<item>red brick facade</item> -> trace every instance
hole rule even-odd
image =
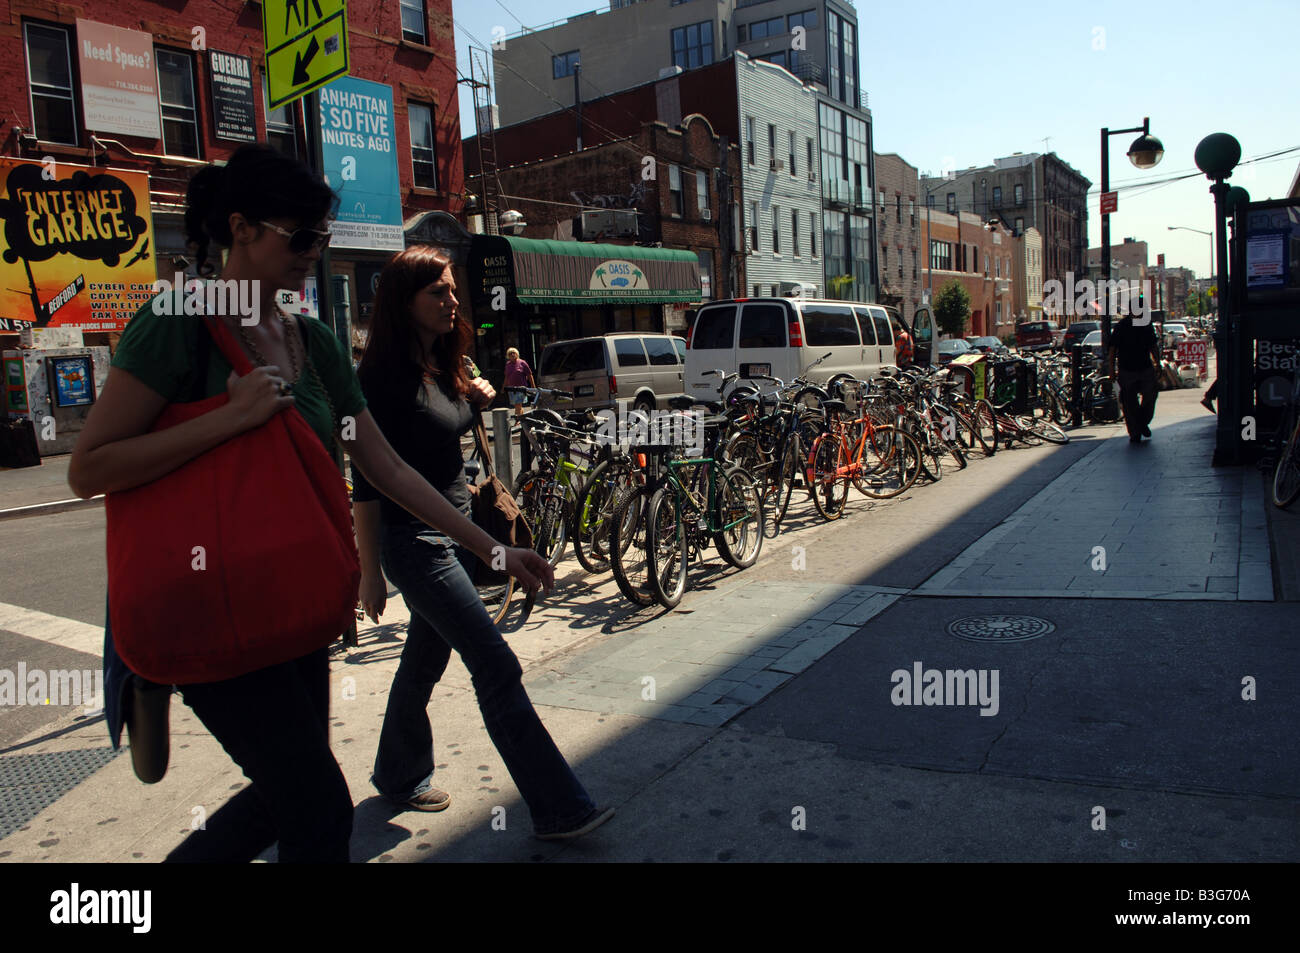
[[[583,209],[636,209],[639,230],[636,238],[599,238],[610,243],[655,243],[705,254],[711,263],[710,296],[742,295],[745,282],[742,252],[735,252],[729,210],[740,200],[740,150],[733,142],[729,148],[730,195],[718,196],[721,144],[711,124],[701,116],[688,116],[681,127],[671,129],[663,122],[646,123],[634,138],[608,142],[566,155],[499,169],[503,209],[519,210],[527,223],[524,238],[574,238],[573,223]],[[672,165],[679,167],[680,201],[670,187]],[[703,172],[707,194],[701,203],[697,190],[698,172]],[[709,209],[710,217],[706,222],[699,209]],[[551,122],[565,122],[565,116],[556,116]]]
[[[876,153],[875,157],[878,255],[881,303],[897,306],[910,326],[917,307],[922,303],[926,261],[924,246],[924,216],[919,197],[918,170],[897,155]]]
[[[971,296],[971,315],[963,336],[993,335],[1003,337],[1014,332],[1012,275],[1014,258],[1019,254],[1018,241],[1010,231],[999,225],[987,229],[976,215],[964,213],[955,216],[931,210],[929,227],[931,243],[946,243],[951,252],[950,262],[935,263],[932,275],[925,276],[932,284],[931,301],[949,280],[957,279]],[[924,211],[920,217],[922,235],[926,229]]]

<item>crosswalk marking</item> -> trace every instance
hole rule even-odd
[[[50,644],[102,657],[104,640],[104,631],[103,627],[38,611],[15,605],[0,602],[0,629],[6,630]]]

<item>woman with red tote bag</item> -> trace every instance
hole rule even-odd
[[[228,248],[216,295],[161,294],[132,318],[115,352],[111,371],[73,451],[68,484],[82,498],[108,493],[109,606],[105,653],[108,718],[115,745],[120,730],[122,697],[133,678],[178,685],[183,698],[251,781],[168,856],[171,861],[249,862],[278,841],[280,861],[348,862],[353,803],[328,739],[331,621],[356,600],[355,548],[345,533],[346,496],[339,471],[322,465],[336,439],[374,486],[418,518],[488,560],[496,544],[394,453],[368,411],[346,350],[322,322],[285,316],[275,304],[278,290],[300,290],[329,238],[329,220],[338,201],[326,183],[300,163],[263,144],[238,149],[225,166],[205,166],[189,183],[185,221],[201,274],[212,274],[211,245]],[[505,569],[531,589],[554,585],[546,561],[530,550],[508,549]],[[299,556],[335,579],[326,593],[295,566]],[[141,568],[162,578],[140,578]]]

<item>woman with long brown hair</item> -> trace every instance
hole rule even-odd
[[[454,648],[469,670],[487,730],[531,813],[536,836],[546,840],[579,837],[608,820],[614,810],[597,808],[551,739],[523,688],[521,665],[489,617],[471,580],[477,556],[455,541],[412,518],[406,510],[374,491],[363,477],[355,482],[354,509],[362,573],[362,608],[377,622],[388,594],[380,567],[401,593],[412,615],[403,653],[391,687],[372,778],[374,786],[391,801],[423,811],[441,811],[450,804],[450,795],[432,786],[435,760],[427,707]],[[474,409],[489,405],[496,392],[483,378],[470,379],[465,360],[471,338],[469,324],[456,315],[455,276],[448,258],[428,246],[414,246],[395,256],[382,271],[376,293],[369,340],[358,373],[368,405],[398,454],[463,513],[470,513],[470,494],[459,440],[473,425]]]

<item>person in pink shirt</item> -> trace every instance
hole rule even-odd
[[[505,387],[536,387],[533,374],[528,364],[521,358],[517,348],[511,347],[506,351],[506,358],[504,380]],[[522,415],[523,409],[522,401],[513,404],[517,416]]]

